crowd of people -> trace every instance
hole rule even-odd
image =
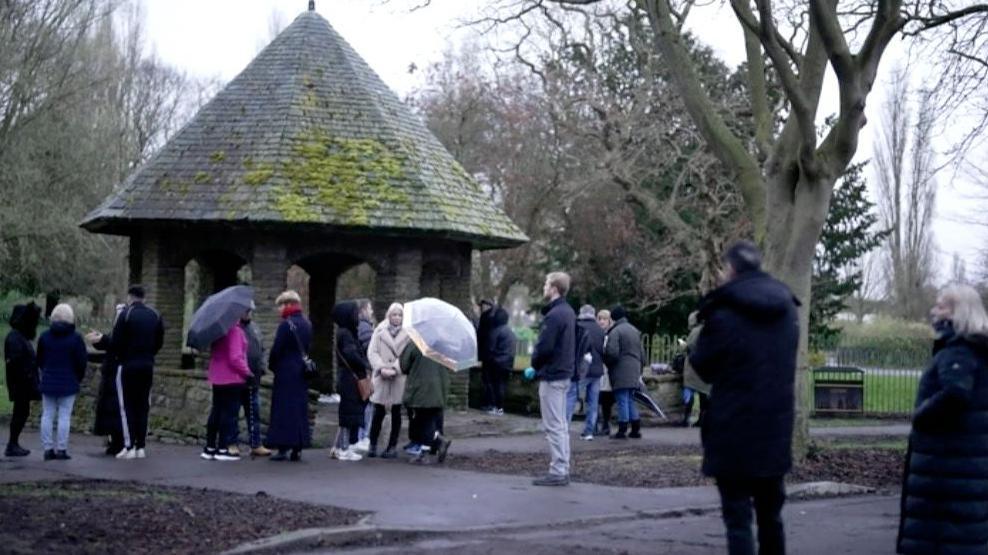
[[[795,376],[799,338],[798,302],[787,286],[762,270],[761,254],[754,244],[742,240],[725,251],[720,285],[704,297],[690,320],[691,330],[681,364],[689,399],[700,398],[704,473],[716,481],[730,554],[755,554],[756,538],[751,525],[756,521],[758,554],[785,553],[782,509],[786,499],[784,477],[791,469],[795,403]],[[984,553],[988,545],[988,465],[988,316],[978,292],[966,285],[951,285],[941,292],[930,314],[936,335],[932,362],[921,376],[905,465],[897,550],[901,553]],[[423,354],[403,326],[403,305],[391,304],[382,323],[374,324],[370,300],[339,302],[333,309],[340,426],[330,454],[343,462],[370,457],[397,458],[403,414],[409,417],[409,443],[403,447],[415,463],[443,462],[452,443],[444,434],[444,412],[450,389],[449,369]],[[570,475],[570,421],[582,395],[586,417],[581,439],[608,434],[612,407],[617,406],[616,440],[641,438],[641,422],[634,399],[644,365],[640,334],[620,306],[597,312],[589,304],[576,312],[565,299],[571,284],[569,275],[556,271],[545,278],[541,327],[525,377],[537,380],[542,420],[550,450],[549,472],[532,483],[541,486],[566,486]],[[213,392],[202,459],[237,461],[240,411],[245,411],[251,455],[298,462],[311,441],[308,381],[315,370],[309,354],[314,337],[297,292],[285,291],[275,301],[282,318],[267,356],[251,308],[211,347],[207,376]],[[14,404],[5,456],[22,457],[31,453],[19,444],[31,401],[42,400],[40,436],[45,460],[69,459],[69,428],[73,407],[87,364],[86,340],[75,330],[73,309],[65,303],[53,308],[50,327],[33,344],[41,317],[40,307],[30,303],[14,307],[4,346],[9,397]],[[94,433],[108,437],[107,453],[121,459],[144,458],[155,356],[162,345],[164,325],[159,315],[144,303],[145,289],[133,285],[109,335],[93,331],[85,336],[95,349],[104,351]],[[477,328],[478,351],[488,412],[503,416],[506,381],[514,365],[515,341],[505,309],[482,300]],[[261,441],[259,381],[267,370],[274,375],[267,437]],[[390,413],[391,428],[382,451],[377,451],[383,422]]]

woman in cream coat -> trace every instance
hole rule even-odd
[[[402,398],[404,393],[406,376],[399,369],[399,357],[409,341],[406,331],[402,328],[403,308],[401,304],[393,303],[389,308],[385,319],[375,329],[368,350],[368,358],[371,364],[373,391],[370,399],[373,405],[373,417],[369,436],[370,444],[369,457],[377,457],[377,443],[388,406],[391,412],[391,429],[387,446],[381,458],[396,458],[396,447],[402,424]]]

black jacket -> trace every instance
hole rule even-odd
[[[516,351],[516,337],[508,324],[509,316],[505,309],[498,307],[493,309],[494,313],[489,331],[487,344],[488,348],[481,361],[485,369],[492,371],[509,372],[513,369]]]
[[[787,286],[763,272],[747,272],[709,294],[700,303],[699,319],[705,323],[695,348],[690,352],[690,361],[699,376],[712,387],[701,433],[704,450],[703,472],[709,476],[738,477],[779,477],[791,469],[791,444],[794,420],[794,383],[799,334],[797,310],[798,303]]]
[[[897,547],[900,554],[988,554],[988,338],[977,336],[966,338],[954,335],[948,328],[934,355],[933,361],[920,380],[903,485],[900,526]]]
[[[31,341],[35,336],[37,327],[41,312],[40,308],[33,303],[15,306],[10,319],[11,330],[4,339],[4,353],[6,372],[6,383],[10,402],[23,402],[33,400],[39,400],[38,383],[39,379],[35,349]]]
[[[483,362],[491,357],[491,345],[492,333],[494,326],[493,322],[498,307],[493,307],[488,310],[481,313],[478,319],[477,326],[477,338],[478,360]]]
[[[576,339],[576,315],[571,306],[562,297],[550,303],[542,309],[543,318],[538,339],[533,352],[531,362],[538,378],[545,381],[571,380],[575,369]]]
[[[155,357],[163,345],[164,323],[156,311],[141,302],[135,302],[125,309],[116,320],[111,336],[111,349],[118,362],[126,369],[134,368],[143,369],[153,369]]]
[[[577,352],[576,357],[577,371],[574,377],[598,378],[602,376],[604,369],[603,354],[605,334],[593,317],[577,319]],[[587,364],[585,357],[586,353],[591,355],[591,361]]]
[[[357,302],[347,301],[336,304],[332,311],[332,318],[337,327],[336,338],[337,376],[337,387],[340,397],[339,412],[340,426],[359,427],[364,425],[364,412],[365,402],[360,396],[356,381],[369,375],[370,365],[366,355],[366,350],[362,349],[358,340],[359,312]]]
[[[312,340],[312,326],[301,312],[296,312],[283,320],[277,328],[272,346],[268,356],[268,367],[274,376],[271,398],[270,416],[266,444],[278,448],[303,448],[309,446],[311,439],[311,431],[308,407],[308,384],[306,379],[303,356],[310,351]]]

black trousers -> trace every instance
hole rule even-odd
[[[615,403],[615,399],[613,391],[599,391],[599,403],[601,410],[598,420],[598,424],[603,428],[609,428],[613,407]]]
[[[755,544],[752,532],[752,504],[754,507],[758,528],[758,555],[785,555],[785,538],[781,511],[785,501],[785,489],[783,477],[761,478],[734,478],[718,477],[716,480],[722,503],[722,515],[727,531],[728,550],[730,555],[755,555]]]
[[[123,405],[123,424],[126,428],[125,437],[126,446],[132,448],[144,448],[146,444],[150,403],[150,393],[153,381],[153,369],[149,367],[119,367],[118,372],[117,385]]]
[[[19,438],[25,426],[30,414],[30,400],[22,399],[13,402],[13,410],[9,425],[9,434],[8,445],[19,445]]]
[[[497,369],[495,369],[490,372],[489,380],[492,397],[492,405],[494,408],[503,409],[506,385],[508,373]]]
[[[212,385],[212,405],[207,422],[207,447],[211,448],[226,449],[230,438],[233,437],[233,430],[237,425],[241,399],[245,386],[241,384],[233,384],[229,385]]]
[[[410,436],[412,441],[420,445],[428,447],[434,452],[439,448],[439,442],[437,435],[442,434],[443,418],[443,408],[415,408],[412,415],[412,419],[410,423]]]
[[[380,404],[373,404],[373,416],[370,431],[369,441],[371,445],[376,447],[387,410],[385,406]],[[391,449],[396,447],[402,424],[402,406],[398,404],[394,404],[391,408],[391,427],[387,449]]]

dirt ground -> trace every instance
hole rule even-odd
[[[701,475],[702,450],[694,446],[639,446],[630,441],[615,442],[614,449],[583,451],[573,454],[571,480],[578,482],[615,486],[653,488],[708,485],[713,485],[713,481]],[[853,444],[828,441],[815,443],[808,458],[797,466],[786,479],[791,482],[836,481],[872,487],[881,492],[895,492],[900,488],[905,451],[904,439],[896,438],[883,438],[879,437]],[[548,453],[522,453],[491,451],[474,455],[450,455],[446,467],[484,472],[538,476],[547,472]]]
[[[0,485],[0,549],[4,553],[216,553],[249,541],[296,529],[354,524],[364,515],[355,511],[279,500],[263,494],[250,496],[197,489],[151,486],[127,482],[79,480],[58,482],[14,483]]]

